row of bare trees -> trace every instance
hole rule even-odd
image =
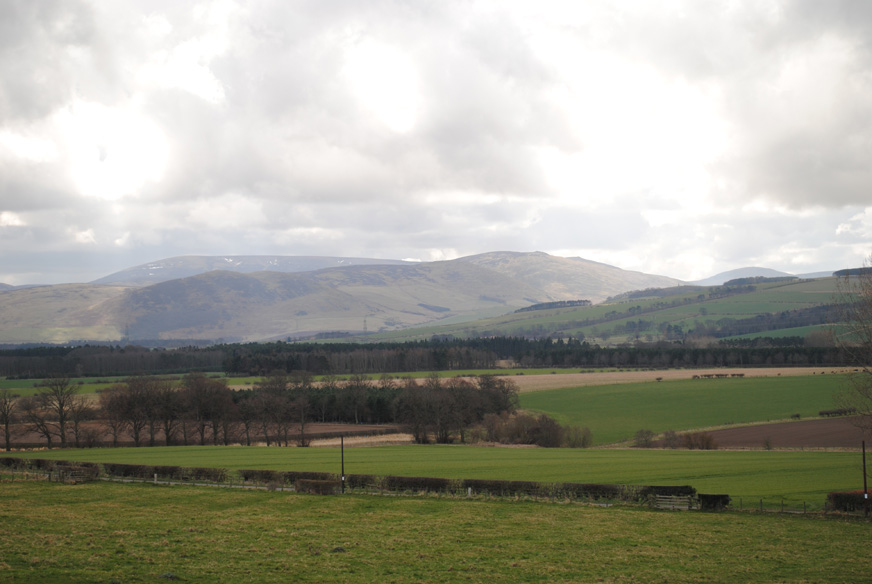
[[[442,380],[434,375],[420,383],[413,379],[399,380],[385,375],[377,380],[357,375],[344,380],[328,377],[316,383],[307,373],[278,371],[260,379],[251,389],[232,391],[223,381],[194,372],[183,377],[180,384],[168,379],[146,375],[133,376],[100,392],[97,400],[80,394],[68,377],[55,377],[44,382],[34,396],[15,399],[6,391],[0,392],[0,424],[4,429],[6,449],[11,448],[13,427],[37,433],[48,447],[89,446],[110,438],[113,446],[132,441],[134,445],[262,443],[269,445],[308,445],[307,425],[313,421],[361,424],[394,424],[406,426],[418,442],[466,440],[467,428],[493,413],[514,412],[517,405],[517,387],[512,381],[490,376]]]

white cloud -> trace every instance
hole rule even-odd
[[[9,130],[1,130],[0,135],[0,152],[5,151],[5,155],[10,158],[14,157],[28,162],[39,163],[52,162],[58,158],[58,149],[53,141],[44,137],[23,135]]]
[[[158,127],[134,107],[108,107],[101,104],[76,100],[57,115],[56,122],[57,131],[62,135],[65,142],[64,148],[72,182],[81,194],[107,200],[113,200],[136,193],[148,181],[159,181],[164,171],[168,150],[166,138]]]
[[[403,133],[410,131],[416,123],[420,106],[417,73],[414,62],[399,49],[371,40],[366,40],[346,49],[346,61],[343,72],[348,79],[351,90],[363,107],[369,110],[394,132]]]
[[[18,227],[26,225],[18,214],[6,211],[2,211],[4,212],[0,212],[0,227]]]
[[[242,3],[205,0],[196,4],[121,2],[81,4],[71,0],[42,11],[24,2],[0,8],[8,32],[0,41],[0,209],[0,258],[23,274],[45,264],[44,282],[73,260],[51,260],[77,240],[82,264],[105,270],[108,261],[138,263],[186,253],[274,253],[444,259],[498,249],[577,255],[623,267],[692,279],[745,265],[765,263],[786,271],[815,271],[855,264],[872,249],[872,219],[867,205],[872,179],[868,158],[872,148],[872,28],[865,4],[798,2],[563,2],[558,0],[415,3],[395,2]],[[65,231],[56,225],[94,226]]]
[[[85,230],[72,232],[73,236],[75,242],[81,244],[96,244],[97,242],[95,232],[93,228],[90,228]]]

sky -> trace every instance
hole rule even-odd
[[[0,4],[0,282],[13,285],[87,282],[128,267],[179,255],[318,255],[435,261],[494,251],[546,252],[689,281],[752,265],[798,274],[860,266],[872,250],[872,2],[839,0],[749,1],[401,0],[149,1],[6,0]]]

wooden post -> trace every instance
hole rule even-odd
[[[345,483],[344,460],[344,435],[340,436],[341,452],[341,493],[344,494],[345,492]]]

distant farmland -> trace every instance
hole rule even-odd
[[[639,429],[648,429],[658,433],[668,430],[676,431],[788,419],[798,413],[801,418],[816,417],[819,411],[833,408],[833,396],[847,385],[846,375],[806,375],[787,377],[756,377],[686,380],[576,387],[521,393],[521,408],[547,413],[564,423],[590,427],[596,444],[608,444],[630,440]]]

